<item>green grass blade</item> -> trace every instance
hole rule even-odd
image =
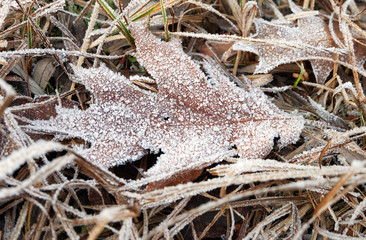
[[[164,24],[165,35],[166,41],[169,41],[170,39],[168,27],[166,12],[164,7],[163,0],[160,0],[160,3],[162,11],[163,18]]]
[[[304,66],[302,62],[301,64],[301,71],[299,76],[295,82],[293,86],[293,88],[296,88],[301,79],[302,79],[304,71]]]
[[[28,48],[31,49],[32,47],[32,30],[30,22],[28,20],[27,24],[27,28],[28,42]]]
[[[133,38],[127,27],[123,22],[119,20],[118,22],[118,26],[117,26],[120,30],[122,34],[126,37],[126,39],[131,46],[134,47],[135,47],[134,39]],[[97,0],[100,5],[110,18],[115,20],[117,17],[114,12],[108,4],[103,0]]]
[[[130,19],[133,21],[136,21],[140,19],[145,17],[146,16],[150,14],[154,11],[154,8],[152,8],[147,11],[139,15],[134,16]]]

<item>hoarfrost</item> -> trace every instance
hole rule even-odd
[[[2,1],[0,8],[0,26],[1,28],[7,15],[9,11],[10,5],[14,2],[11,0],[4,0],[6,1]]]
[[[309,97],[309,102],[318,115],[327,122],[335,124],[338,126],[344,126],[344,120],[335,115],[329,112],[325,109],[324,109],[322,105],[319,104],[313,100]]]
[[[297,26],[290,26],[268,21],[261,19],[255,19],[254,22],[256,29],[256,34],[247,39],[237,41],[233,46],[234,50],[248,51],[257,54],[260,58],[259,64],[256,68],[255,73],[267,73],[276,67],[282,64],[294,62],[302,60],[309,60],[312,66],[317,82],[323,84],[331,71],[333,70],[333,62],[337,60],[341,64],[352,66],[352,62],[349,56],[348,49],[338,48],[339,43],[335,42],[331,36],[335,35],[332,22],[330,32],[329,26],[322,18],[315,16],[303,17],[297,20]],[[356,60],[356,68],[365,75],[365,71],[363,64],[366,59],[365,51],[357,51],[354,53]],[[355,48],[362,47],[359,43],[355,43]],[[335,58],[339,53],[339,59]]]
[[[271,151],[274,137],[280,137],[280,147],[297,140],[304,124],[303,117],[288,114],[280,110],[256,87],[249,83],[249,92],[237,87],[215,67],[209,68],[210,78],[215,78],[215,87],[211,86],[203,72],[183,51],[178,41],[168,42],[161,41],[140,25],[131,24],[130,30],[135,39],[136,49],[135,56],[156,82],[159,89],[158,93],[147,92],[133,85],[130,80],[118,74],[114,73],[105,66],[90,69],[74,68],[76,79],[92,92],[96,101],[85,111],[74,109],[59,108],[57,117],[44,121],[35,121],[32,129],[55,133],[59,132],[68,133],[68,137],[79,137],[91,143],[91,148],[82,150],[81,154],[91,161],[108,167],[124,163],[129,160],[135,160],[147,153],[147,148],[156,153],[160,150],[164,153],[159,158],[157,164],[146,172],[147,177],[170,174],[186,169],[194,168],[212,160],[213,155],[227,151],[235,144],[241,157],[246,158],[263,158]]]

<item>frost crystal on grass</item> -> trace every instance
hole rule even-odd
[[[129,160],[136,160],[146,153],[148,149],[155,152],[160,150],[164,153],[159,158],[157,164],[147,171],[146,175],[155,176],[161,174],[171,173],[199,166],[211,156],[229,149],[235,145],[243,158],[263,158],[271,151],[274,137],[280,137],[280,146],[296,141],[303,127],[304,121],[302,117],[288,114],[280,110],[257,88],[249,84],[249,91],[245,91],[237,87],[217,69],[208,64],[204,64],[211,80],[209,82],[199,67],[183,51],[179,41],[164,42],[154,36],[140,25],[132,24],[130,30],[135,39],[136,49],[135,56],[158,85],[158,93],[147,92],[135,86],[126,78],[113,72],[104,66],[89,69],[75,68],[76,79],[92,92],[96,101],[85,111],[74,109],[59,108],[57,117],[46,121],[36,121],[32,129],[62,133],[70,137],[80,137],[91,143],[91,147],[80,152],[89,160],[107,166],[122,164]],[[214,78],[215,85],[210,84]]]

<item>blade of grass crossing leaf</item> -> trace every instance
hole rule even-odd
[[[296,88],[298,84],[302,78],[304,73],[304,66],[302,62],[301,64],[301,69],[299,77],[298,77],[293,86],[293,88]]]
[[[133,38],[126,26],[122,21],[118,21],[118,23],[122,30],[122,32],[125,36],[130,45],[130,46],[135,47],[134,39]]]
[[[148,15],[151,15],[160,11],[161,7],[161,6],[160,2],[155,3],[146,9],[142,11],[143,8],[149,4],[152,0],[151,0],[149,1],[148,1],[139,8],[141,9],[139,9],[130,15],[130,19],[131,17],[132,21],[135,21],[139,19]],[[181,0],[167,0],[169,1],[165,1],[164,6],[166,7],[170,6],[169,7],[173,6],[182,2]],[[138,16],[137,13],[140,13]]]
[[[170,39],[168,28],[167,18],[166,13],[163,2],[163,0],[160,0],[160,3],[162,11],[163,18],[164,24],[165,35],[166,41],[169,41]]]
[[[98,2],[99,4],[108,15],[110,18],[115,20],[116,18],[116,17],[113,11],[108,4],[107,2],[106,4],[106,2],[102,0],[98,0]]]
[[[150,9],[138,15],[132,17],[131,19],[132,21],[136,21],[140,19],[145,17],[146,16],[150,15],[154,10],[153,8]]]
[[[118,20],[118,26],[117,27],[126,38],[126,39],[131,46],[134,47],[135,47],[135,45],[134,40],[126,26],[122,21]],[[111,19],[116,20],[117,18],[117,17],[114,12],[107,3],[103,0],[97,0],[100,5],[102,8]]]
[[[85,33],[82,45],[80,48],[80,52],[87,52],[87,49],[90,43],[90,36],[96,22],[97,16],[98,18],[99,10],[101,5],[99,4],[95,4],[93,9],[92,14],[89,21],[87,29]],[[78,57],[77,66],[81,67],[84,61],[84,57],[82,56]],[[74,80],[71,85],[70,90],[72,90],[74,89],[76,84]],[[72,95],[71,96],[70,94],[69,99],[71,99]]]
[[[151,0],[149,0],[139,6],[134,12],[129,15],[129,17],[130,19],[139,12],[143,10],[141,9],[143,9],[149,4],[153,1]],[[151,8],[155,8],[153,7],[157,4],[152,5],[154,6],[149,6],[151,7],[147,10],[150,11]],[[145,9],[144,11],[146,11]]]

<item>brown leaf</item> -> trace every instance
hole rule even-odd
[[[329,74],[333,69],[333,62],[337,59],[336,55],[339,54],[339,61],[340,63],[352,68],[352,64],[349,55],[348,49],[339,48],[333,39],[329,29],[328,23],[319,17],[312,16],[303,18],[297,19],[297,26],[287,25],[279,23],[271,22],[261,19],[255,19],[256,34],[252,36],[246,41],[238,41],[233,46],[234,50],[248,51],[258,55],[260,59],[258,66],[256,68],[255,73],[267,73],[276,67],[282,64],[294,62],[302,60],[309,60],[312,66],[314,74],[318,83],[324,83]],[[363,64],[366,59],[366,54],[365,47],[359,43],[355,43],[355,68],[364,75],[366,74]],[[334,31],[341,35],[338,29]]]
[[[14,114],[21,118],[26,118],[32,120],[38,119],[46,120],[57,115],[55,107],[58,103],[57,99],[54,101],[50,101],[51,97],[47,96],[37,97],[34,99],[24,96],[16,96],[10,105]],[[8,155],[19,147],[12,139],[9,135],[8,130],[4,129],[0,129],[1,133],[0,142],[0,155],[4,156]],[[62,106],[66,108],[70,108],[78,106],[77,103],[66,98],[63,98],[61,101]],[[29,123],[19,120],[19,125],[25,125]],[[40,138],[32,134],[30,135],[34,138]],[[4,123],[1,119],[0,123]],[[17,107],[19,107],[17,111]]]
[[[135,86],[127,79],[103,66],[99,68],[74,68],[77,80],[93,93],[96,102],[86,110],[58,108],[58,116],[47,121],[34,121],[34,125],[28,128],[82,138],[91,143],[91,148],[79,151],[83,156],[92,161],[108,167],[138,159],[149,151],[154,152],[163,151],[155,165],[146,172],[146,176],[154,176],[161,179],[187,169],[201,168],[205,163],[220,160],[220,156],[235,145],[241,157],[248,158],[263,158],[271,151],[274,137],[280,137],[280,147],[296,141],[303,127],[304,121],[302,117],[290,115],[280,110],[257,88],[249,84],[249,91],[238,88],[216,68],[204,62],[204,67],[209,76],[204,75],[197,64],[184,53],[178,40],[174,39],[170,42],[165,42],[158,39],[140,25],[134,24],[129,27],[135,39],[136,47],[135,56],[157,83],[159,92],[154,93],[143,90]]]
[[[53,97],[47,96],[41,96],[33,99],[26,97],[18,97],[13,101],[12,106],[19,106],[23,105],[28,104],[28,107],[24,106],[23,110],[15,111],[16,115],[27,118],[33,120],[47,120],[53,117],[57,116],[56,108],[59,103],[57,99]],[[60,100],[62,107],[67,108],[73,108],[78,106],[78,103],[67,98],[63,98]]]
[[[148,184],[145,190],[146,191],[152,191],[157,189],[161,189],[165,187],[171,186],[175,186],[179,184],[183,184],[188,182],[192,182],[196,179],[202,174],[203,170],[204,169],[189,169],[180,172],[168,178],[169,179],[164,179],[156,182],[152,182]]]

